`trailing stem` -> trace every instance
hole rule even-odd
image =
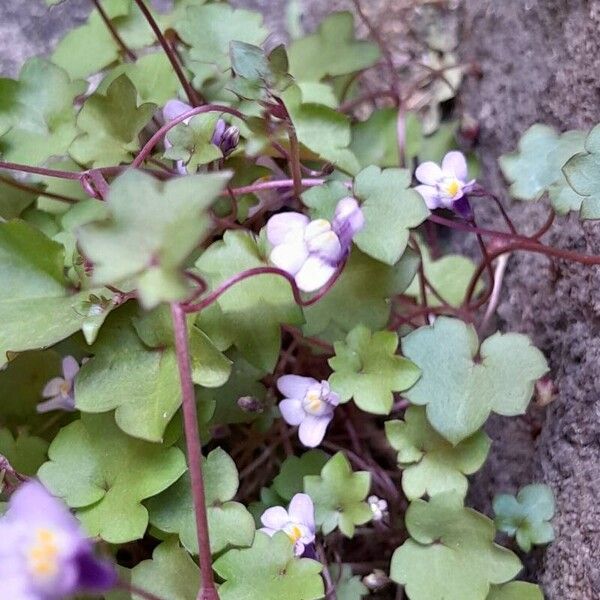
[[[185,75],[176,55],[168,42],[162,32],[151,12],[146,5],[143,0],[134,0],[150,26],[163,49],[185,91],[189,101],[192,106],[198,106],[201,102],[197,93]]]
[[[91,0],[114,40],[116,44],[120,47],[122,51],[130,60],[135,61],[137,58],[136,54],[126,45],[102,6],[100,0]]]
[[[182,390],[182,406],[187,453],[196,524],[201,576],[201,587],[198,593],[197,600],[219,600],[214,582],[205,499],[204,484],[202,473],[202,450],[198,427],[195,395],[191,372],[186,315],[181,305],[174,303],[170,305],[174,330],[176,354]]]

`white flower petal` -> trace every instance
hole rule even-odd
[[[304,397],[309,387],[317,383],[317,380],[310,377],[306,377],[295,375],[285,375],[278,378],[277,382],[277,386],[280,392],[287,398],[292,398],[302,400]]]
[[[265,510],[261,517],[262,524],[267,528],[275,530],[282,530],[283,528],[290,520],[288,513],[282,506],[275,506]]]
[[[308,528],[314,539],[315,526],[314,507],[313,501],[309,495],[303,493],[299,493],[294,495],[288,507],[288,513],[291,521],[304,525]],[[313,540],[301,538],[303,542],[308,543]]]
[[[301,213],[294,212],[278,213],[271,217],[267,224],[267,238],[274,247],[287,241],[299,240],[303,238],[305,229],[309,222],[309,218]]]
[[[419,185],[414,188],[423,198],[427,206],[431,210],[441,207],[442,203],[437,188],[432,186],[426,185]]]
[[[467,177],[467,164],[464,155],[458,151],[451,151],[446,154],[442,162],[442,170],[445,176],[450,176],[455,177],[462,182],[466,181]]]
[[[294,399],[286,398],[279,403],[279,409],[283,418],[289,425],[296,426],[302,422],[307,415],[302,407],[302,401],[298,399]]]
[[[292,275],[295,275],[302,267],[309,256],[308,251],[303,241],[299,241],[294,243],[283,243],[274,247],[270,254],[270,260],[274,265]]]
[[[420,182],[429,185],[434,186],[445,176],[439,165],[431,161],[427,161],[418,166],[415,172],[415,176]]]
[[[317,290],[325,285],[329,281],[336,271],[336,267],[326,262],[318,256],[310,256],[295,276],[296,283],[299,289],[306,292],[312,292]]]
[[[80,368],[79,364],[74,357],[70,356],[63,357],[62,365],[63,375],[66,381],[73,381]]]
[[[299,430],[299,438],[302,444],[308,447],[316,447],[322,442],[328,425],[332,419],[332,415],[324,415],[320,416],[308,415],[300,425]]]

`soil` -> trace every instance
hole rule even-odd
[[[495,442],[489,462],[473,481],[472,504],[489,514],[492,496],[499,492],[514,492],[522,485],[535,481],[548,483],[557,496],[556,542],[526,558],[526,578],[541,582],[549,600],[600,600],[600,563],[597,559],[600,542],[600,309],[600,270],[521,254],[511,257],[495,324],[500,330],[526,332],[547,355],[558,392],[555,400],[545,408],[532,407],[527,415],[518,419],[492,418],[487,429]],[[510,204],[496,162],[499,155],[514,148],[520,135],[534,122],[545,122],[561,129],[588,128],[600,120],[600,0],[461,0],[442,16],[449,27],[460,27],[460,52],[464,61],[478,63],[482,77],[468,80],[462,88],[457,109],[478,119],[481,129],[477,150],[485,173],[482,183]],[[42,0],[16,0],[0,3],[0,73],[14,76],[25,57],[49,51],[67,28],[82,20],[89,9],[89,0],[70,0],[47,11]],[[405,0],[372,0],[362,3],[391,46],[399,62],[411,51],[406,39]],[[594,224],[580,225],[575,215],[561,219],[544,241],[560,247],[595,253],[600,252],[600,228]],[[544,203],[511,205],[510,213],[517,225],[527,232],[544,221],[549,211]],[[286,0],[237,0],[236,4],[262,9],[274,30],[283,32]],[[351,8],[351,2],[315,0],[304,0],[305,25],[310,29],[322,15],[336,8]],[[501,225],[493,206],[479,201],[475,209],[480,223]]]

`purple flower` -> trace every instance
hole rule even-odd
[[[278,389],[286,398],[279,403],[280,411],[285,421],[291,425],[299,425],[299,438],[302,444],[308,447],[317,447],[321,442],[325,434],[327,427],[333,418],[334,409],[339,403],[339,396],[331,391],[327,381],[319,382],[313,378],[294,375],[286,375],[279,378],[277,382]]]
[[[280,213],[271,217],[267,224],[267,236],[273,247],[270,256],[271,262],[294,277],[298,288],[306,292],[312,292],[322,287],[329,281],[349,252],[353,236],[364,226],[364,216],[356,200],[349,197],[338,202],[332,222],[322,219],[311,220],[301,213],[293,212]]]
[[[0,521],[0,598],[14,600],[58,600],[79,593],[101,593],[114,587],[117,581],[115,566],[94,556],[92,542],[85,536],[77,520],[58,499],[54,497],[37,481],[31,480],[21,485],[11,497],[7,511]]]
[[[214,131],[211,142],[216,146],[221,149],[224,157],[226,157],[233,152],[239,143],[240,133],[239,128],[235,126],[228,126],[223,119],[218,119]]]
[[[162,113],[163,113],[163,118],[165,122],[170,122],[193,108],[191,106],[177,99],[171,99],[164,105]],[[187,175],[187,170],[183,162],[182,160],[176,161],[176,169],[180,175]],[[171,143],[165,135],[164,140],[165,149],[173,147]],[[185,125],[189,124],[191,117],[182,121]]]
[[[463,154],[457,151],[453,151],[446,154],[442,162],[442,166],[430,161],[421,164],[416,168],[415,176],[423,184],[415,187],[416,191],[423,197],[428,208],[432,210],[438,208],[445,208],[453,210],[465,217],[470,216],[471,211],[467,196],[474,186],[475,180],[466,181],[468,177],[466,160]]]
[[[47,383],[42,392],[43,397],[49,399],[37,405],[37,413],[44,413],[55,410],[75,411],[74,386],[74,379],[80,368],[78,362],[71,356],[66,356],[62,362],[63,377],[57,377],[52,379]]]
[[[261,530],[271,536],[280,531],[284,531],[293,543],[295,555],[300,557],[310,551],[311,546],[315,539],[315,527],[314,508],[312,500],[307,494],[299,493],[292,498],[287,511],[281,506],[272,507],[265,510],[261,517],[261,521],[264,526]]]

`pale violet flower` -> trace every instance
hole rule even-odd
[[[335,407],[339,404],[339,397],[336,393],[331,391],[327,381],[318,382],[315,378],[293,375],[286,375],[279,378],[277,382],[278,389],[285,397],[279,404],[280,411],[287,424],[299,426],[298,436],[302,444],[308,447],[317,447],[323,439],[327,428],[333,417]]]
[[[42,396],[48,399],[37,405],[37,413],[44,413],[55,410],[75,411],[74,387],[74,380],[80,368],[78,363],[73,356],[66,356],[62,361],[62,367],[63,377],[56,377],[50,380],[45,386],[42,392]]]
[[[378,521],[382,520],[387,515],[388,505],[386,500],[379,497],[375,495],[368,496],[367,502],[373,514],[373,520]]]
[[[92,542],[85,535],[78,520],[71,514],[63,503],[54,497],[38,481],[30,480],[20,486],[10,499],[7,512],[0,519],[0,598],[8,600],[58,600],[82,593],[100,594],[113,588],[117,581],[117,573],[113,565],[95,556]]]
[[[422,184],[414,188],[423,198],[428,208],[432,210],[438,208],[445,208],[453,210],[463,216],[468,217],[471,211],[467,196],[474,188],[475,180],[468,180],[467,164],[464,155],[457,151],[451,151],[445,155],[441,167],[434,162],[430,161],[421,164],[416,168],[415,176]]]
[[[299,289],[306,292],[316,291],[327,283],[335,273],[338,267],[349,253],[353,236],[364,226],[364,216],[355,198],[348,197],[338,201],[332,222],[322,219],[311,220],[303,214],[295,212],[286,212],[272,216],[267,223],[267,237],[273,248],[270,255],[271,263],[293,276]]]
[[[294,550],[296,557],[309,554],[315,539],[315,527],[314,506],[311,498],[307,494],[299,493],[292,498],[287,510],[281,506],[277,506],[266,509],[260,518],[264,527],[260,529],[272,537],[276,532],[281,531],[286,533],[294,545]]]

